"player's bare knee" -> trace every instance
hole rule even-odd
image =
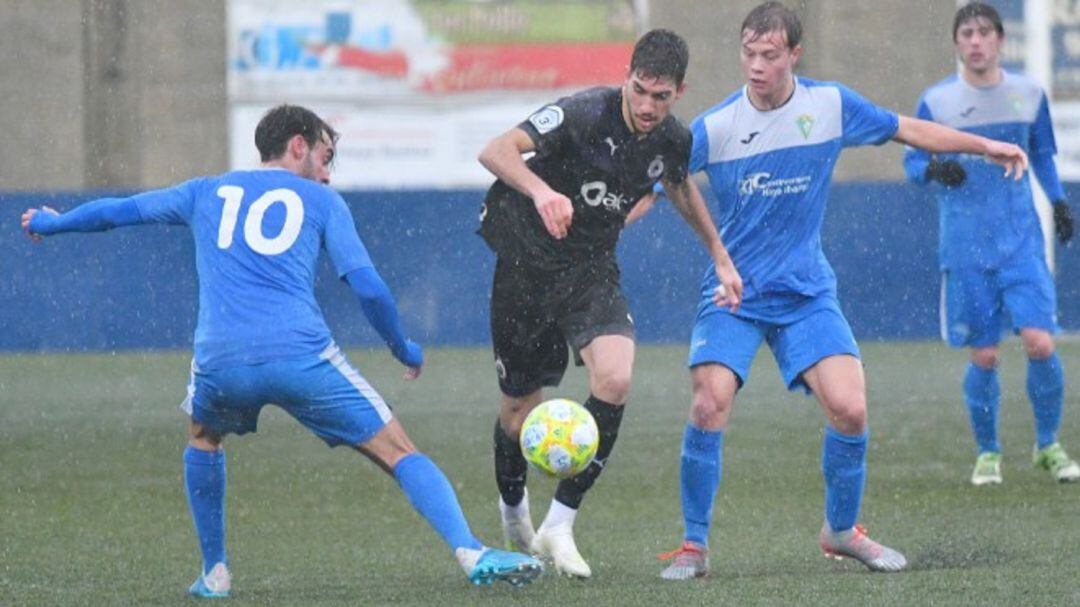
[[[1021,334],[1022,343],[1027,357],[1036,360],[1042,360],[1048,358],[1054,353],[1055,347],[1052,336],[1048,332],[1039,330],[1023,330]]]
[[[630,369],[605,372],[592,379],[590,388],[593,395],[605,402],[617,405],[625,404],[629,396],[631,381],[631,374]]]
[[[220,449],[223,441],[223,437],[205,426],[190,419],[188,427],[188,443],[195,448],[204,451],[215,451]]]
[[[417,451],[401,425],[396,419],[392,420],[370,439],[364,443],[356,446],[357,450],[364,454],[375,463],[391,474],[399,460]]]
[[[500,425],[504,433],[510,438],[516,440],[520,435],[521,426],[523,425],[524,417],[516,418],[504,421],[501,417],[500,419]]]
[[[699,428],[714,429],[724,427],[734,400],[723,395],[716,394],[707,390],[694,391],[691,405],[690,420],[692,424]]]
[[[998,349],[994,347],[992,348],[977,348],[971,350],[970,359],[973,364],[983,369],[994,369],[998,364]]]
[[[848,395],[844,397],[832,399],[827,408],[828,415],[830,424],[842,433],[852,435],[860,434],[865,430],[867,423],[867,410],[865,398],[860,395]]]
[[[691,370],[692,396],[690,417],[691,423],[700,428],[716,429],[726,427],[726,423],[736,395],[739,380],[730,369],[717,364],[706,364],[695,367]]]
[[[502,429],[510,438],[517,438],[525,418],[539,403],[542,397],[540,390],[521,397],[513,397],[504,394],[501,399],[499,418]]]

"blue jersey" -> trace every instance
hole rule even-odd
[[[698,117],[691,125],[693,137],[690,172],[705,171],[719,203],[718,221],[723,240],[744,281],[744,299],[738,315],[779,322],[810,311],[803,305],[811,298],[835,293],[835,275],[823,253],[820,234],[833,168],[844,147],[884,143],[895,135],[898,127],[898,115],[873,105],[853,91],[837,83],[818,82],[799,77],[792,97],[781,107],[764,112],[751,105],[745,87]],[[703,305],[707,306],[718,281],[711,267],[702,284]]]
[[[937,158],[958,160],[967,173],[966,182],[955,188],[937,187],[940,216],[940,262],[943,269],[971,268],[996,269],[1026,255],[1043,257],[1044,237],[1034,205],[1028,174],[1018,181],[1004,175],[1003,169],[977,156],[962,154],[940,154]],[[982,88],[974,87],[955,74],[926,90],[919,101],[916,116],[986,137],[1016,144],[1029,154],[1032,168],[1051,201],[1064,198],[1053,160],[1056,147],[1046,96],[1041,87],[1028,77],[1003,71],[1002,81],[994,86]],[[926,170],[931,156],[925,151],[908,149],[904,159],[906,173],[911,180],[926,184]]]
[[[331,342],[331,336],[313,292],[319,250],[326,248],[339,276],[373,265],[358,235],[351,214],[341,196],[326,186],[281,169],[228,172],[220,176],[198,178],[170,188],[133,196],[143,222],[189,225],[193,235],[199,284],[199,311],[194,343],[195,362],[201,370],[255,364],[321,353]]]

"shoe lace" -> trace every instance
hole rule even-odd
[[[667,552],[662,553],[657,556],[658,560],[662,561],[666,561],[690,554],[697,555],[704,555],[704,550],[690,542],[686,541],[677,549]]]
[[[851,537],[849,546],[853,549],[860,551],[864,551],[865,556],[872,558],[879,558],[885,548],[870,538],[868,529],[861,524],[857,524],[853,527],[854,535]]]

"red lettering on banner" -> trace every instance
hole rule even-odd
[[[529,45],[463,45],[449,49],[449,67],[426,79],[419,88],[427,92],[437,94],[489,90],[517,90],[575,88],[594,85],[608,85],[620,83],[625,78],[633,46],[629,43],[553,43]],[[376,53],[353,47],[339,48],[337,62],[339,67],[364,71],[391,78],[403,79],[408,76],[408,55],[399,51]]]

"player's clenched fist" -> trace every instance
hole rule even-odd
[[[30,224],[32,220],[37,213],[42,212],[54,215],[58,215],[57,211],[48,206],[44,206],[39,209],[33,208],[26,209],[21,217],[21,226],[24,232],[26,232],[29,237],[36,242],[42,240],[42,236],[34,232],[30,229]]]
[[[541,196],[533,198],[537,210],[544,223],[545,227],[554,238],[561,239],[567,235],[573,216],[573,207],[569,198],[553,190],[549,190]]]

